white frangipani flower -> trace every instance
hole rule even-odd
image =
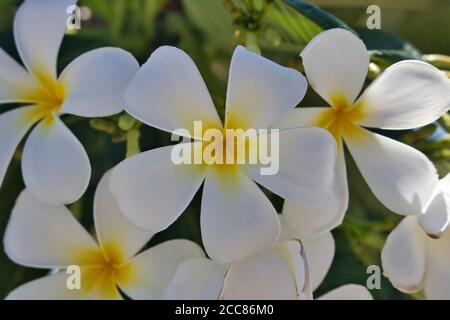
[[[407,293],[415,292],[424,288],[426,295],[429,299],[450,299],[450,228],[448,227],[450,219],[450,175],[447,175],[438,185],[430,204],[423,215],[406,217],[400,223],[388,236],[381,255],[384,273],[396,288]]]
[[[129,53],[117,48],[103,48],[91,51],[80,56],[67,66],[61,74],[57,77],[57,54],[65,32],[68,6],[75,4],[76,0],[27,0],[19,8],[14,19],[14,36],[18,51],[26,69],[21,66],[0,48],[0,103],[20,103],[26,106],[0,114],[0,185],[17,146],[29,129],[36,124],[25,144],[22,161],[22,174],[27,189],[38,201],[54,205],[60,205],[74,202],[83,194],[89,182],[91,170],[88,157],[82,145],[58,117],[63,114],[71,114],[84,117],[100,117],[115,114],[122,110],[119,103],[121,90],[137,71],[139,67],[138,63]]]
[[[318,287],[325,277],[331,265],[335,249],[334,240],[330,232],[324,234],[315,238],[306,238],[299,240],[299,235],[291,229],[282,220],[282,238],[274,248],[269,251],[244,261],[233,263],[227,266],[221,266],[206,258],[191,259],[181,263],[166,289],[165,294],[165,299],[207,299],[211,300],[220,299],[268,299],[273,300],[278,299],[301,300],[312,299],[312,291]],[[319,298],[332,300],[345,299],[373,299],[367,289],[363,286],[350,284],[338,288]]]
[[[279,172],[274,175],[261,175],[259,165],[216,164],[210,165],[177,165],[172,162],[171,153],[173,146],[154,149],[125,160],[114,169],[111,179],[111,189],[126,217],[140,228],[162,230],[175,221],[186,208],[204,181],[201,214],[201,232],[206,251],[216,263],[225,264],[245,259],[273,246],[279,237],[279,221],[275,209],[254,181],[284,198],[310,206],[323,205],[330,199],[333,184],[336,149],[334,139],[325,130],[318,128],[301,128],[279,131]],[[201,121],[209,128],[223,129],[264,129],[289,110],[295,107],[304,96],[307,85],[305,79],[299,72],[279,65],[241,47],[236,48],[232,58],[229,75],[225,121],[223,126],[207,89],[196,66],[186,53],[174,47],[161,47],[154,52],[125,90],[123,100],[125,111],[147,124],[171,132],[184,127],[198,141],[204,137],[195,136],[192,130],[194,122]]]
[[[5,251],[9,258],[20,265],[39,268],[65,268],[75,265],[81,269],[81,289],[68,289],[67,282],[69,275],[64,271],[35,280],[18,287],[9,294],[7,299],[122,299],[119,289],[132,299],[160,299],[168,283],[174,274],[178,265],[184,260],[203,257],[203,250],[193,242],[186,240],[172,240],[162,243],[139,253],[153,235],[138,229],[123,217],[109,189],[109,172],[100,181],[95,195],[94,204],[94,221],[98,244],[64,206],[56,207],[43,204],[36,201],[26,189],[20,196],[14,208],[4,236]]]
[[[273,125],[277,128],[286,128],[302,126],[318,126],[329,130],[334,136],[338,144],[338,160],[336,174],[335,196],[327,206],[323,207],[321,213],[314,212],[320,219],[314,222],[316,231],[327,230],[340,224],[348,205],[348,191],[343,142],[347,146],[365,180],[377,199],[389,209],[403,215],[420,214],[429,202],[438,180],[435,168],[425,155],[411,147],[368,130],[363,127],[399,130],[420,127],[436,120],[450,108],[450,82],[443,72],[428,64],[418,61],[402,61],[389,67],[358,96],[363,86],[368,71],[369,54],[363,42],[350,32],[342,29],[332,29],[323,32],[313,39],[301,53],[307,78],[312,87],[324,100],[330,104],[332,108],[298,108],[291,111]],[[288,221],[297,212],[305,212],[306,208],[289,208],[293,204],[287,204],[285,211]]]

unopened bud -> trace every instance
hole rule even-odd
[[[108,120],[96,118],[97,119],[91,119],[90,122],[89,121],[91,127],[96,130],[110,134],[113,134],[116,130],[117,129],[116,125],[112,122]]]
[[[133,128],[133,127],[136,123],[136,119],[135,119],[131,116],[127,114],[125,114],[119,117],[118,124],[119,128],[124,131],[128,131]]]

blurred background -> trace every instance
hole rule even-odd
[[[129,51],[143,64],[153,50],[162,45],[178,46],[189,54],[197,64],[213,97],[219,113],[223,116],[228,67],[234,46],[242,44],[281,64],[302,70],[299,54],[305,44],[321,31],[333,27],[345,27],[358,33],[371,51],[371,64],[368,83],[381,71],[392,63],[404,59],[423,59],[443,69],[450,69],[449,61],[442,57],[428,54],[450,55],[450,0],[319,0],[304,2],[299,0],[80,0],[82,20],[80,30],[70,31],[65,38],[59,56],[59,70],[76,57],[89,50],[103,46],[119,46]],[[343,284],[358,283],[365,285],[367,277],[366,267],[373,264],[380,265],[380,253],[386,236],[402,218],[386,210],[374,197],[361,177],[352,160],[346,162],[350,186],[350,207],[343,225],[333,231],[336,242],[336,256],[330,271],[325,280],[316,293],[317,296]],[[124,125],[125,118],[119,115],[105,119],[83,119],[71,116],[64,117],[65,122],[79,138],[87,150],[93,170],[89,189],[79,201],[70,205],[70,209],[88,230],[92,230],[92,202],[94,190],[101,176],[125,157],[136,152],[170,144],[170,135],[138,123]],[[448,118],[444,117],[439,122],[416,131],[383,133],[414,146],[427,154],[437,166],[442,177],[450,166],[450,143],[446,132],[450,126]],[[0,237],[2,238],[11,210],[18,195],[24,189],[20,171],[21,145],[16,153],[0,191]],[[172,238],[186,238],[201,243],[199,225],[200,191],[187,210],[176,223],[153,238],[149,246]],[[20,267],[9,261],[1,249],[0,256],[0,299],[23,282],[45,275],[48,271]],[[14,43],[12,28],[15,11],[22,0],[1,0],[0,5],[0,47],[19,60]],[[383,276],[380,290],[371,290],[376,299],[422,299],[422,293],[406,295],[396,291]],[[377,4],[381,10],[381,30],[367,30],[367,6]],[[313,91],[309,90],[301,106],[327,105]],[[267,193],[279,212],[282,207],[282,199]],[[14,106],[2,106],[2,112]]]

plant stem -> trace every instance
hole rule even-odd
[[[132,129],[127,132],[127,143],[126,158],[128,158],[137,154],[141,152],[139,142],[140,137],[140,133],[139,129]]]
[[[258,36],[256,32],[251,31],[247,31],[246,34],[246,38],[245,45],[247,49],[256,53],[259,55],[261,55],[261,51],[258,44]]]

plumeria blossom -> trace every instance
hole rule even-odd
[[[443,72],[428,64],[418,61],[403,61],[395,64],[388,68],[360,94],[369,67],[369,54],[363,42],[350,32],[342,29],[332,29],[323,32],[314,38],[304,49],[301,54],[307,78],[312,88],[332,107],[328,108],[316,107],[294,109],[273,125],[278,128],[286,128],[302,126],[318,126],[329,130],[336,139],[338,146],[338,162],[336,166],[336,191],[333,200],[326,206],[322,208],[321,219],[316,221],[315,232],[329,229],[340,224],[348,205],[348,189],[343,144],[345,143],[368,185],[378,200],[391,210],[403,215],[420,214],[428,204],[438,180],[435,168],[425,155],[409,146],[365,129],[365,127],[398,130],[416,128],[433,122],[450,109],[450,82]],[[285,212],[288,220],[297,212],[304,212],[306,208],[290,208]]]
[[[19,54],[26,69],[16,62],[0,48],[0,103],[18,103],[26,105],[0,114],[0,185],[17,146],[26,133],[36,124],[25,143],[22,160],[22,173],[27,190],[39,201],[58,206],[74,202],[84,193],[89,182],[91,171],[89,160],[83,146],[59,118],[64,114],[69,114],[85,117],[100,117],[115,114],[122,110],[119,103],[120,92],[127,82],[132,78],[139,68],[137,61],[129,53],[117,48],[103,48],[91,51],[80,56],[67,66],[58,77],[57,72],[57,54],[64,35],[68,16],[66,11],[69,6],[75,4],[76,0],[27,0],[19,8],[14,19],[14,37]]]
[[[206,251],[216,263],[225,264],[244,259],[272,247],[279,237],[280,227],[276,211],[255,181],[275,193],[291,201],[309,206],[323,205],[330,199],[333,185],[336,148],[334,140],[330,134],[319,128],[300,128],[279,131],[279,172],[274,175],[261,175],[260,165],[236,164],[191,165],[185,164],[177,165],[171,160],[172,145],[145,152],[125,160],[114,169],[111,179],[111,189],[126,217],[136,225],[146,230],[157,227],[157,231],[164,229],[180,216],[204,181],[201,209],[201,232]],[[194,135],[193,126],[196,121],[200,121],[209,128],[223,129],[264,129],[300,102],[305,93],[307,85],[305,79],[299,72],[279,65],[241,47],[237,47],[232,57],[229,75],[224,125],[220,120],[207,89],[196,66],[187,54],[177,48],[164,46],[156,50],[124,91],[123,103],[126,111],[146,124],[171,132],[181,128],[188,130],[197,143],[203,138]]]
[[[302,237],[295,231],[289,228],[282,217],[282,238],[273,249],[244,261],[236,262],[226,266],[218,265],[206,258],[201,258],[186,260],[180,264],[174,276],[165,291],[165,299],[207,299],[211,300],[220,299],[271,299],[308,300],[312,299],[312,291],[318,287],[325,277],[331,265],[335,250],[334,240],[330,232],[325,233],[315,238]],[[359,285],[349,284],[335,289],[319,298],[335,300],[373,299],[365,287]]]
[[[20,196],[14,208],[4,236],[5,251],[9,258],[20,265],[39,268],[62,268],[60,272],[27,283],[15,289],[8,295],[7,299],[122,299],[119,289],[132,299],[159,299],[179,264],[184,260],[203,257],[203,251],[199,246],[189,240],[171,240],[139,252],[150,239],[153,234],[138,229],[124,218],[109,190],[109,172],[100,181],[94,198],[94,221],[98,244],[79,223],[65,206],[55,207],[37,202],[26,189]],[[67,282],[69,276],[64,269],[76,265],[81,269],[81,289],[68,289]]]
[[[382,262],[384,273],[395,287],[401,291],[409,293],[424,289],[427,297],[431,299],[450,299],[450,228],[448,227],[450,219],[450,174],[440,181],[430,204],[423,215],[406,217],[400,223],[389,235],[382,251]]]

